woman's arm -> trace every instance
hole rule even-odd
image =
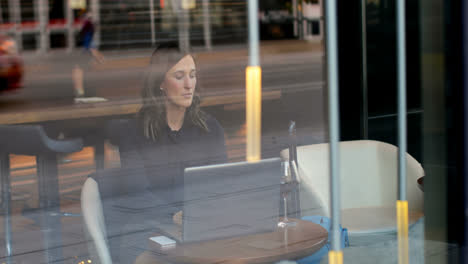
[[[212,122],[210,129],[213,134],[213,152],[214,158],[215,158],[213,163],[227,163],[228,159],[227,156],[227,152],[225,140],[225,135],[223,127],[220,124],[215,118],[212,118]]]

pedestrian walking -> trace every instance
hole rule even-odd
[[[102,54],[97,50],[93,43],[93,38],[95,30],[95,24],[94,24],[92,16],[90,12],[87,12],[85,15],[81,30],[80,31],[80,37],[82,41],[85,51],[90,52],[93,57],[97,62],[102,63],[104,62],[104,58]]]
[[[104,57],[96,48],[93,42],[93,38],[95,31],[95,27],[96,27],[90,12],[85,13],[81,29],[79,35],[85,52],[91,55],[96,62],[100,64],[104,63]],[[74,88],[76,97],[82,97],[89,96],[89,93],[85,95],[84,82],[84,71],[82,66],[77,63],[72,71],[72,77],[74,84]]]

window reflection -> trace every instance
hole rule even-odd
[[[209,262],[207,258],[249,261],[315,263],[326,262],[329,249],[330,215],[327,97],[324,40],[323,1],[259,1],[260,56],[262,96],[260,161],[247,164],[246,69],[248,65],[248,41],[247,2],[224,0],[204,1],[154,0],[20,1],[0,0],[0,157],[2,192],[2,238],[0,258],[2,262],[142,263],[158,260]],[[343,217],[339,231],[345,257],[394,260],[398,246],[394,228],[396,185],[395,100],[381,95],[394,95],[394,31],[394,7],[385,0],[369,0],[365,2],[369,106],[368,131],[363,132],[362,72],[360,3],[347,2],[340,7],[340,78],[342,140],[353,140],[342,143],[342,201]],[[445,132],[453,120],[444,107],[451,107],[445,96],[444,83],[453,83],[436,72],[445,66],[440,43],[426,30],[429,24],[434,32],[443,32],[442,5],[418,4],[410,2],[407,11],[415,16],[409,20],[409,59],[408,164],[411,175],[409,197],[411,263],[424,263],[424,250],[433,247],[451,255],[459,246],[446,243],[453,235],[448,227],[455,214],[448,211],[447,188],[457,180],[444,178],[446,162],[434,158],[447,157]],[[184,230],[199,237],[193,247],[181,247],[174,233],[183,234]],[[278,227],[286,215],[293,225]],[[288,131],[291,121],[296,122],[295,133]],[[420,15],[424,24],[415,23]]]

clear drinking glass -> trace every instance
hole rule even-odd
[[[284,162],[282,163],[283,171],[283,176],[281,182],[281,194],[283,202],[284,216],[278,224],[278,227],[285,228],[285,227],[296,226],[296,222],[293,221],[288,218],[288,199],[289,195],[294,188],[295,188],[297,183],[292,179],[289,166],[289,162]]]

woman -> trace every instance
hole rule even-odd
[[[122,169],[122,178],[109,178],[120,187],[113,187],[102,179],[96,177],[101,195],[106,197],[107,187],[113,192],[111,200],[103,200],[103,205],[108,233],[115,238],[110,240],[111,248],[118,249],[112,252],[114,260],[119,259],[123,263],[131,263],[132,258],[147,250],[144,245],[158,224],[151,224],[147,220],[154,220],[158,223],[180,222],[181,210],[180,206],[183,199],[183,176],[185,168],[227,162],[224,132],[217,120],[200,109],[200,99],[197,87],[197,67],[192,55],[178,50],[177,46],[172,43],[159,46],[153,54],[142,94],[143,105],[136,119],[129,121],[117,121],[110,126],[111,140],[119,145]],[[140,242],[133,247],[129,246],[128,240]],[[128,233],[134,234],[137,238],[125,239]],[[133,248],[136,252],[127,252],[126,248]],[[116,190],[119,194],[115,195]]]
[[[143,106],[140,112],[140,120],[143,126],[143,131],[146,138],[156,142],[164,138],[164,128],[170,128],[170,131],[180,131],[184,124],[191,125],[204,132],[209,133],[211,129],[222,130],[218,122],[200,109],[200,97],[196,88],[197,80],[196,64],[192,55],[186,52],[179,52],[176,45],[172,43],[160,45],[153,53],[151,60],[149,74],[144,87],[142,95],[143,101]]]
[[[175,44],[169,43],[157,48],[152,56],[149,72],[142,94],[143,104],[139,114],[138,124],[141,135],[139,144],[142,161],[147,170],[147,174],[152,176],[148,179],[155,189],[171,187],[175,189],[164,198],[171,202],[178,201],[181,196],[179,192],[183,177],[183,170],[187,167],[199,166],[217,163],[223,163],[227,161],[224,137],[224,131],[218,121],[200,109],[200,97],[196,88],[197,80],[197,69],[193,56],[186,52],[180,52]]]
[[[126,123],[110,129],[111,138],[119,147],[121,162],[122,167],[129,168],[145,168],[151,189],[165,189],[179,186],[183,179],[183,172],[185,168],[226,162],[227,158],[224,137],[224,131],[217,120],[200,109],[200,98],[197,87],[197,68],[193,56],[186,52],[180,52],[174,43],[168,43],[158,47],[152,55],[149,70],[142,93],[143,105],[136,119]],[[164,197],[172,201],[176,198],[182,198],[176,191]]]

